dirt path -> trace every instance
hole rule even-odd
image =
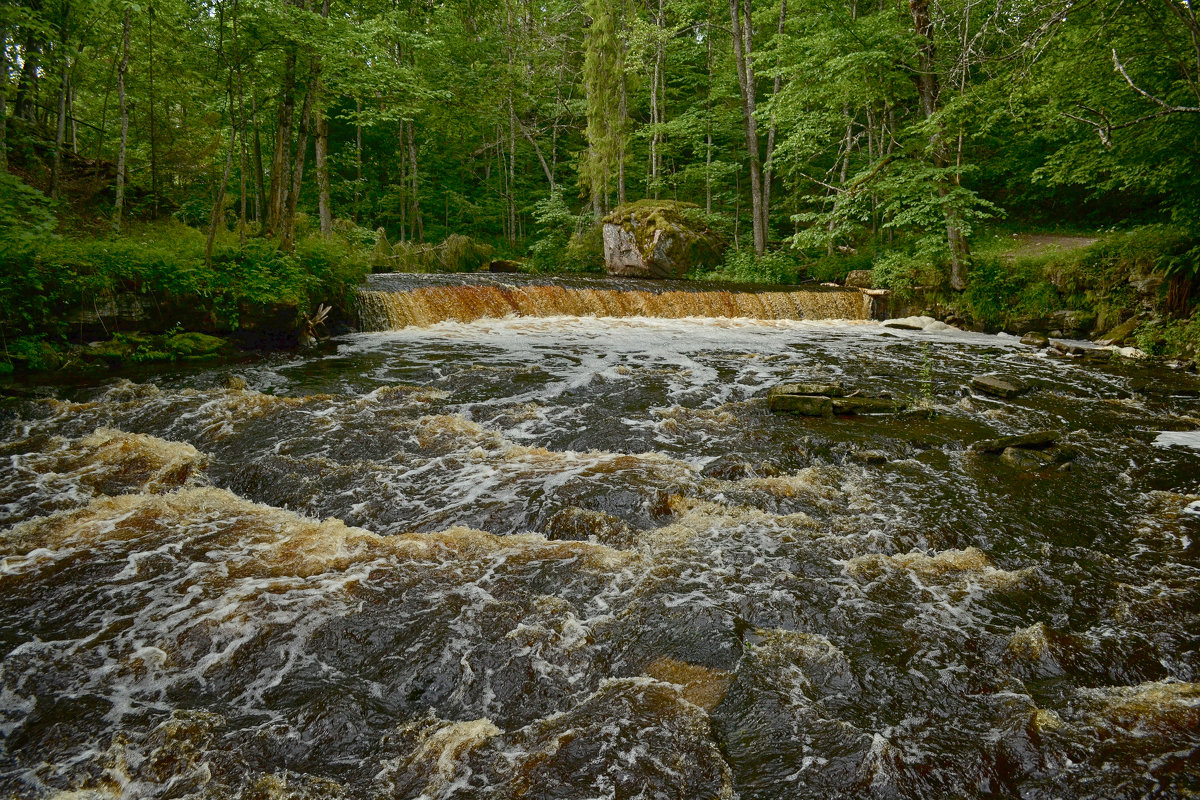
[[[1010,248],[1003,254],[1005,258],[1013,259],[1030,257],[1042,255],[1052,250],[1060,252],[1065,252],[1085,248],[1099,241],[1099,237],[1083,235],[1043,234],[1013,234],[1006,239],[1010,244]]]

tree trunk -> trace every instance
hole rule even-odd
[[[929,0],[908,0],[915,31],[922,39],[919,51],[918,72],[915,79],[923,113],[927,120],[932,118],[938,110],[939,89],[933,26],[929,13]],[[955,291],[963,291],[966,287],[966,277],[971,257],[968,243],[962,233],[956,212],[947,205],[944,210],[946,222],[946,233],[950,259],[950,284]],[[935,126],[931,141],[932,160],[935,167],[942,168],[950,164],[944,133],[940,122]],[[938,184],[938,197],[946,198],[951,190],[943,178]]]
[[[291,175],[291,149],[292,127],[295,108],[295,78],[296,52],[294,45],[288,47],[285,59],[281,94],[277,114],[276,132],[270,174],[270,186],[266,204],[267,210],[264,234],[272,238],[280,232],[286,212],[288,197],[289,179]]]
[[[775,111],[772,109],[766,145],[763,185],[762,213],[764,218],[764,228],[769,224],[770,202],[773,169],[772,160],[777,131],[775,119]],[[777,32],[779,38],[784,35],[787,10],[787,0],[781,0]],[[772,99],[777,98],[781,90],[782,81],[781,74],[777,72],[774,78]]]
[[[618,139],[617,158],[618,188],[618,205],[624,205],[626,201],[625,162],[625,141],[622,134]],[[622,69],[621,78],[621,88],[618,109],[618,117],[623,127],[623,122],[627,116],[627,77]]]
[[[767,237],[766,218],[762,207],[763,199],[762,185],[763,179],[759,148],[756,117],[755,82],[752,60],[753,46],[751,11],[751,0],[745,0],[744,10],[738,0],[730,0],[732,34],[745,129],[745,138],[750,170],[754,248],[757,255],[765,254]]]
[[[7,101],[8,79],[7,42],[7,28],[0,28],[0,171],[7,171]]]
[[[253,148],[255,191],[255,220],[262,231],[264,223],[264,212],[266,204],[264,165],[262,151],[261,135],[257,119],[257,96],[252,87],[251,100],[251,119],[253,123]]]
[[[327,157],[329,132],[327,120],[323,112],[318,111],[317,130],[315,145],[315,160],[318,188],[318,207],[321,233],[324,238],[332,235],[332,217],[330,197],[330,178]]]
[[[319,103],[316,112],[317,113],[315,151],[315,160],[318,188],[318,207],[321,235],[326,238],[332,234],[332,217],[330,191],[330,180],[327,156],[329,133],[328,121],[324,108]],[[328,17],[330,6],[330,0],[323,0],[321,15],[324,19]],[[323,88],[319,80],[314,83],[314,91],[319,93]]]
[[[151,192],[155,217],[157,218],[159,198],[159,173],[157,153],[158,144],[157,139],[157,128],[155,108],[154,71],[154,47],[153,22],[155,14],[152,2],[148,7],[148,79],[151,167]]]
[[[69,89],[69,59],[64,53],[58,100],[57,121],[54,153],[53,157],[49,191],[50,197],[57,198],[60,191],[63,147],[65,139],[66,123],[67,94]]]
[[[125,178],[129,120],[125,81],[128,69],[132,14],[132,9],[127,6],[124,16],[122,32],[122,54],[118,71],[118,78],[117,82],[121,121],[120,138],[118,154],[113,226],[115,232],[120,232],[124,207]]]
[[[409,159],[412,207],[413,212],[412,221],[412,228],[415,238],[419,242],[424,242],[423,219],[419,199],[419,177],[417,155],[417,150],[415,146],[415,120],[410,120],[407,131],[407,147]]]
[[[37,77],[39,69],[41,50],[41,44],[36,37],[36,33],[30,32],[26,38],[24,48],[24,61],[18,83],[14,106],[14,115],[31,122],[36,121],[36,107],[35,96],[37,92]]]
[[[356,97],[355,101],[356,107],[356,142],[355,146],[356,164],[356,172],[354,202],[354,217],[356,222],[360,221],[361,212],[360,208],[362,189],[362,149],[362,126],[361,122],[362,106],[361,98]]]
[[[713,77],[712,54],[712,38],[711,33],[706,38],[706,68],[708,76],[706,96],[705,100],[706,122],[705,177],[705,206],[707,215],[712,215],[712,190],[711,171],[713,144],[712,133],[712,91]],[[709,10],[711,18],[711,6]]]
[[[217,188],[217,192],[211,212],[205,251],[205,266],[211,266],[212,260],[212,254],[218,229],[223,223],[226,189],[230,176],[236,140],[236,127],[231,124],[229,143],[222,178]]]
[[[294,249],[294,227],[299,195],[301,189],[305,164],[308,138],[312,125],[312,112],[314,99],[313,82],[309,81],[310,88],[305,97],[297,133],[297,144],[292,173],[291,187],[286,199],[284,216],[280,228],[280,248],[288,253]]]

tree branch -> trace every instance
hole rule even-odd
[[[1173,106],[1150,94],[1136,85],[1132,80],[1119,60],[1116,50],[1112,49],[1112,54],[1114,66],[1134,91],[1158,105],[1164,109],[1164,113],[1147,117],[1142,119],[1151,119],[1171,113],[1200,113],[1200,107]]]

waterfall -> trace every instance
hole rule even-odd
[[[732,286],[715,283],[665,283],[647,281],[583,279],[553,280],[508,276],[502,281],[489,276],[465,275],[451,283],[443,276],[437,281],[422,280],[433,276],[395,275],[373,275],[368,286],[357,291],[357,304],[361,329],[378,331],[430,325],[444,321],[468,322],[482,318],[571,316],[680,318],[685,317],[721,317],[777,320],[832,319],[869,320],[873,315],[872,298],[857,290],[828,287],[809,288]]]

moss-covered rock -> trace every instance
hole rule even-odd
[[[225,339],[197,332],[184,332],[165,337],[163,343],[168,351],[186,358],[204,357],[217,354],[229,344]]]
[[[704,225],[696,213],[687,213],[695,205],[673,201],[648,199],[620,206],[604,219],[603,236],[605,263],[608,275],[653,278],[681,278],[695,267],[713,268],[720,262],[721,240]]]

